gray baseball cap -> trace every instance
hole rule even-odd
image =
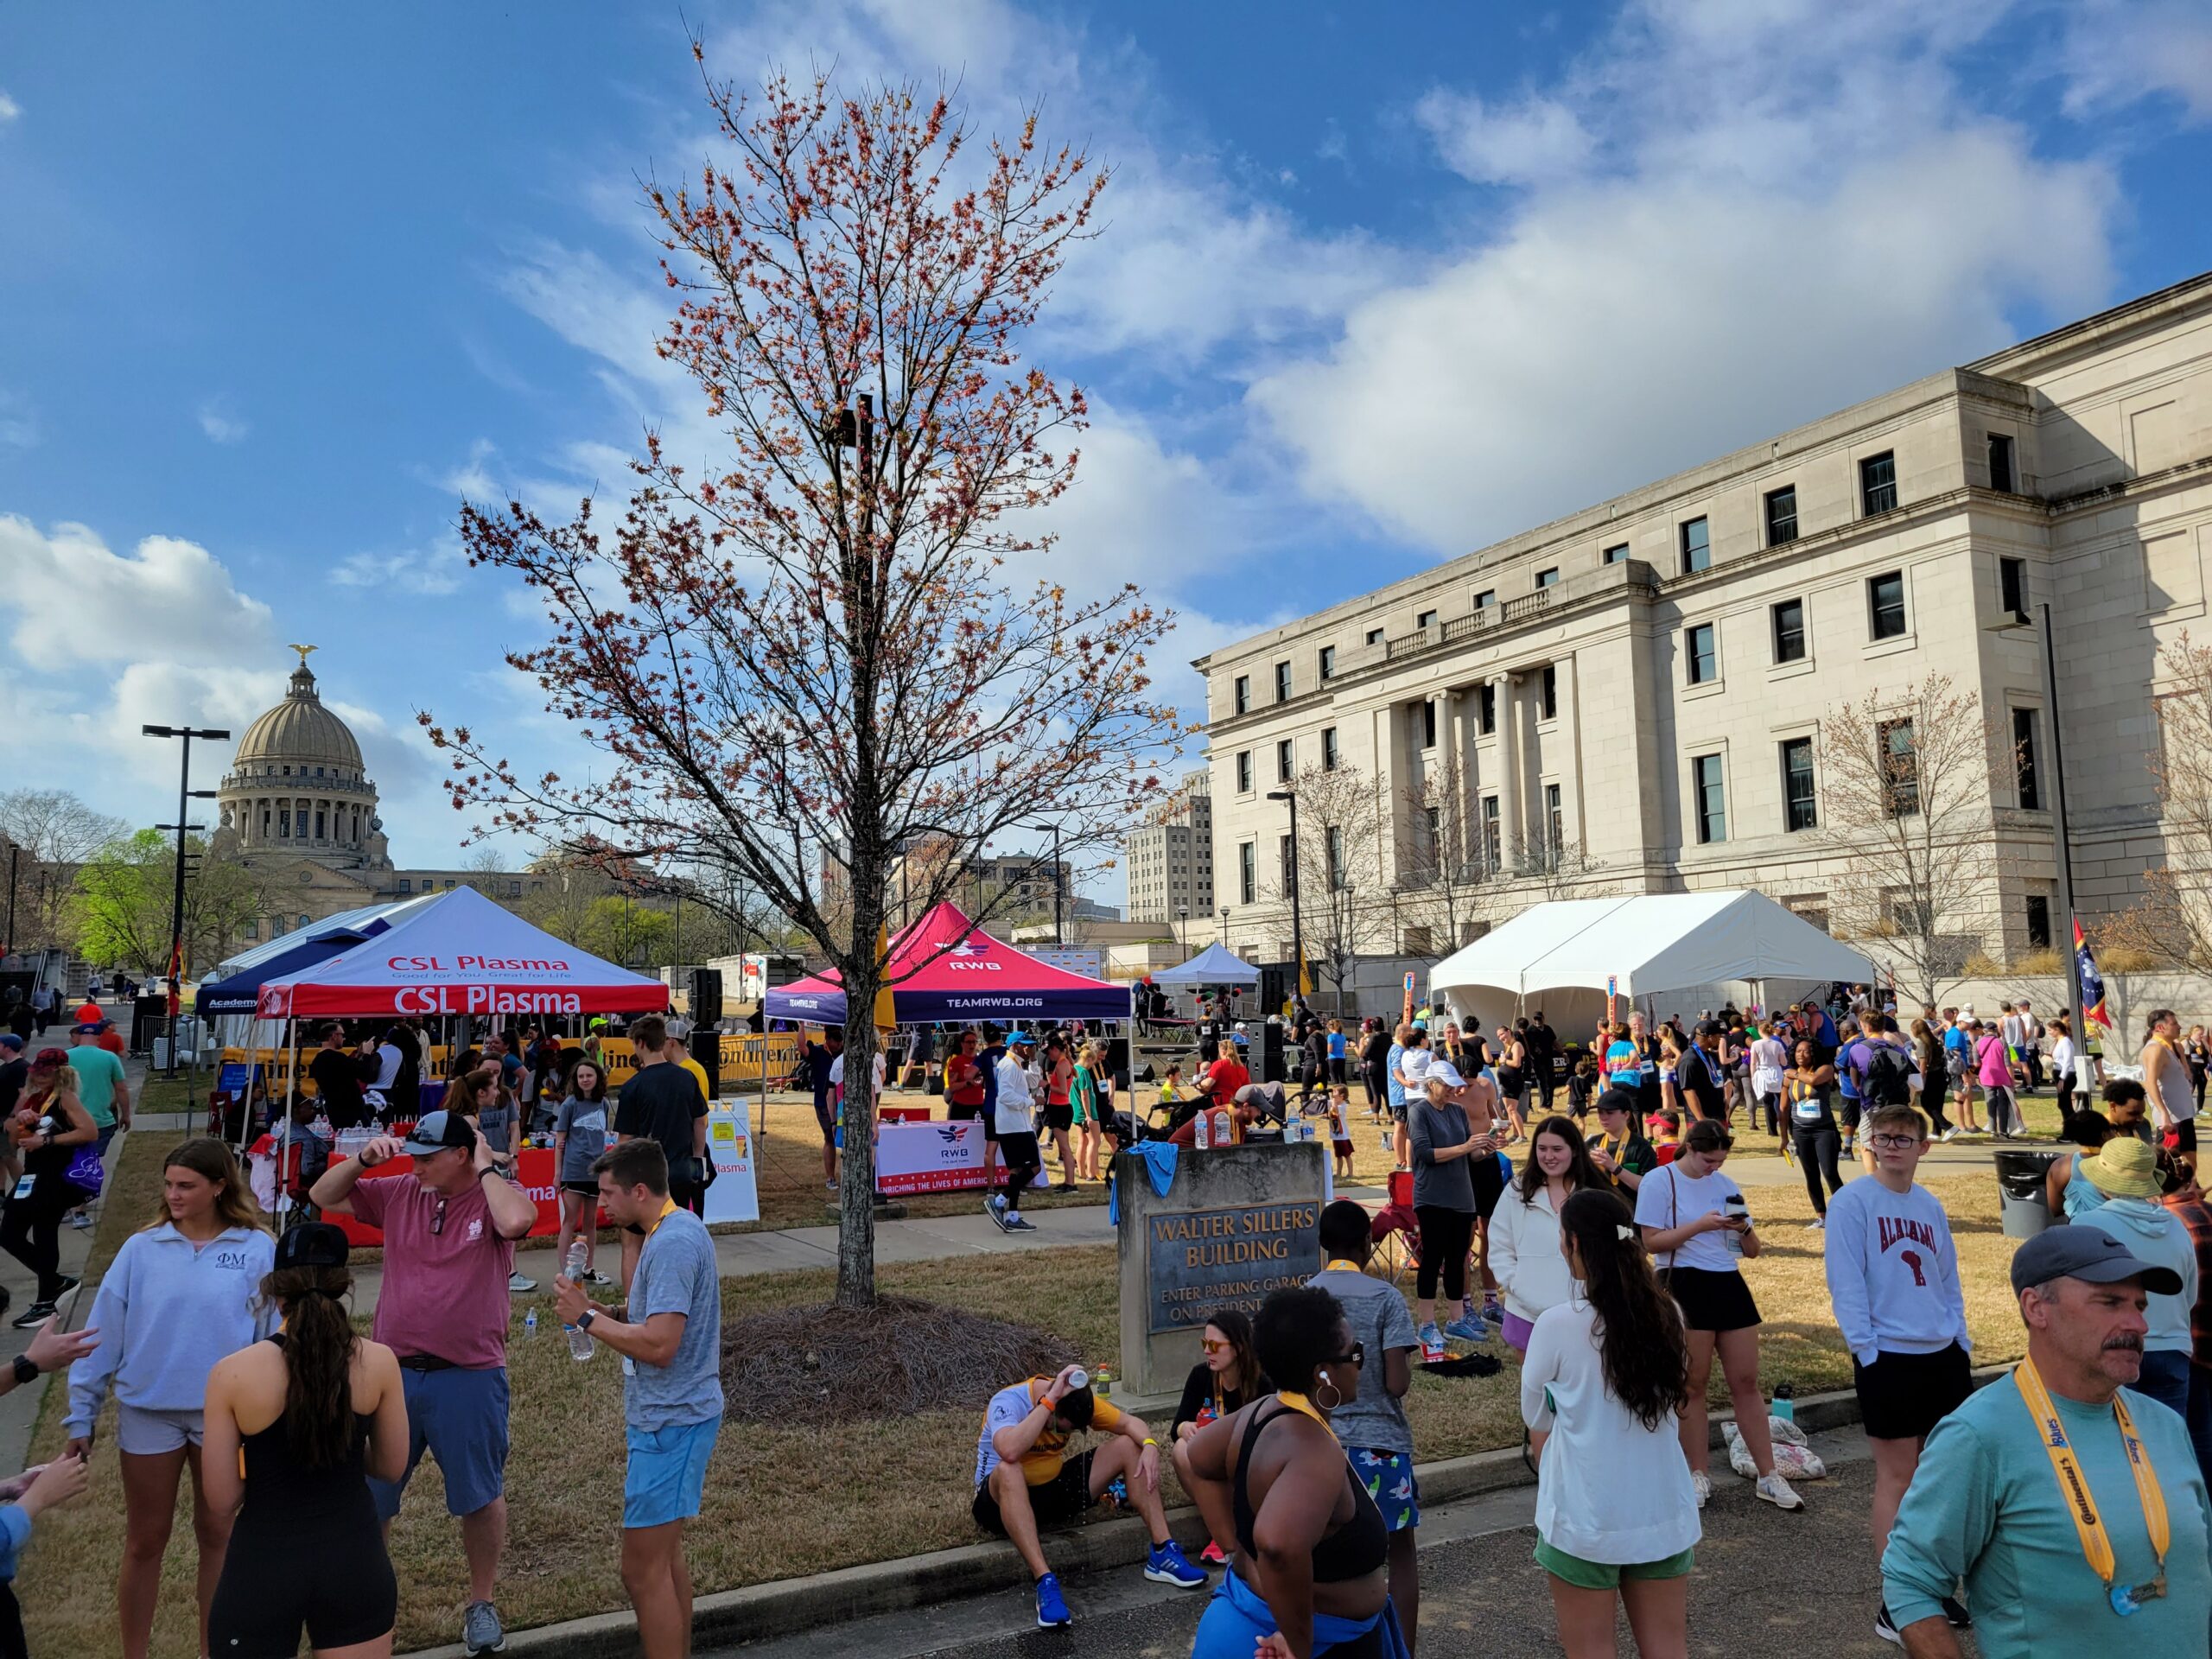
[[[2183,1288],[2180,1276],[2171,1269],[2141,1261],[2110,1236],[2094,1227],[2066,1225],[2049,1229],[2022,1244],[2012,1259],[2010,1281],[2016,1293],[2059,1277],[2069,1277],[2100,1285],[2138,1279],[2148,1292],[2177,1295]]]

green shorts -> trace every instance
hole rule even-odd
[[[1688,1575],[1694,1566],[1694,1547],[1661,1560],[1640,1563],[1621,1564],[1593,1562],[1555,1548],[1539,1537],[1533,1554],[1538,1565],[1568,1585],[1578,1588],[1605,1591],[1616,1590],[1624,1582],[1668,1580]]]

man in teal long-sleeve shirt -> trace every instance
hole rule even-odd
[[[2011,1275],[2028,1333],[2028,1357],[2018,1372],[1984,1389],[1938,1424],[1928,1440],[1882,1560],[1885,1605],[1913,1659],[1957,1659],[1962,1650],[1941,1602],[1963,1578],[1982,1659],[2122,1652],[2199,1659],[2212,1652],[2212,1504],[2181,1417],[2129,1387],[2140,1371],[2148,1293],[2175,1294],[2180,1287],[2172,1270],[2144,1264],[2109,1236],[2088,1228],[2061,1228],[2040,1235],[2017,1251]],[[2115,1561],[2110,1586],[2090,1564],[2023,1373],[2031,1370],[2049,1397]],[[2162,1561],[2154,1549],[2144,1502],[2125,1449],[2116,1405],[2133,1421],[2164,1511],[2169,1536]],[[2148,1585],[2163,1574],[2164,1590],[2125,1616],[2116,1610],[2113,1590]]]

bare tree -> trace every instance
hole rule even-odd
[[[1293,882],[1297,892],[1297,918],[1309,969],[1332,982],[1339,1007],[1358,951],[1360,931],[1356,894],[1360,889],[1378,890],[1383,880],[1384,817],[1372,779],[1357,768],[1341,764],[1332,768],[1310,765],[1279,787],[1296,800],[1297,841],[1287,857],[1280,842],[1275,880],[1262,885],[1262,897],[1277,904],[1283,940],[1291,938]]]
[[[1978,946],[1994,876],[1987,848],[1993,787],[1992,741],[1977,693],[1955,691],[1949,677],[1933,673],[1892,692],[1878,691],[1836,709],[1823,721],[1820,742],[1822,838],[1849,859],[1850,869],[1831,889],[1830,916],[1835,935],[1863,946],[1903,988],[1923,1001],[1936,1001],[1940,988],[1962,978],[1967,958]]]
[[[2155,697],[2161,742],[2151,765],[2165,851],[2161,862],[2144,871],[2145,894],[2135,906],[2108,919],[2098,931],[2099,949],[2111,960],[2135,960],[2148,967],[2198,974],[2212,973],[2212,646],[2196,644],[2185,632],[2159,654],[2158,679],[2171,689]]]
[[[14,861],[14,937],[0,943],[7,950],[37,950],[51,946],[73,947],[76,942],[73,895],[79,870],[107,846],[129,832],[125,822],[92,811],[73,794],[60,791],[16,790],[0,793],[0,860],[7,859],[9,843],[20,851]],[[0,880],[7,880],[10,872],[0,870]]]
[[[1471,809],[1472,793],[1459,753],[1446,745],[1435,762],[1402,791],[1404,810],[1394,862],[1396,887],[1395,913],[1399,925],[1420,930],[1433,950],[1449,951],[1467,942],[1477,923],[1493,922],[1502,870],[1491,865],[1479,823]],[[1392,950],[1402,949],[1402,939],[1391,940]]]

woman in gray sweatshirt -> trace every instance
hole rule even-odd
[[[125,1498],[126,1539],[118,1593],[124,1659],[145,1659],[181,1476],[188,1460],[194,1470],[200,1651],[206,1653],[208,1601],[220,1574],[232,1517],[210,1510],[204,1499],[198,1465],[207,1374],[218,1362],[275,1329],[274,1313],[257,1306],[258,1286],[273,1264],[273,1240],[226,1145],[202,1137],[184,1141],[164,1161],[162,1205],[153,1223],[126,1240],[103,1277],[88,1323],[99,1335],[99,1346],[72,1366],[66,1427],[69,1453],[88,1452],[102,1404],[111,1382],[118,1405],[116,1435]]]

